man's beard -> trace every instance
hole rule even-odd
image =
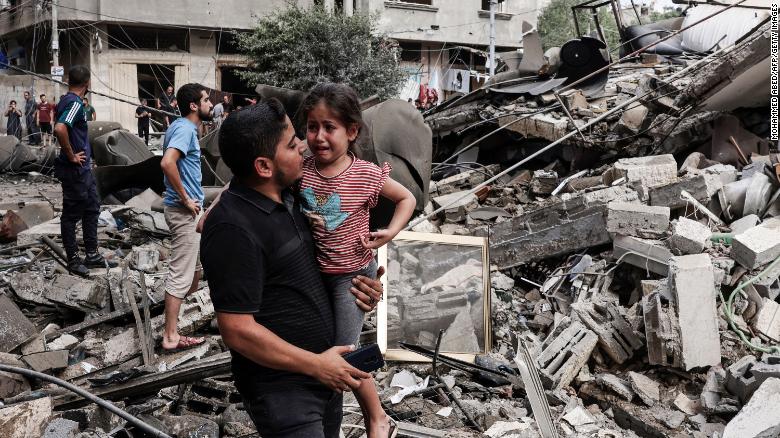
[[[201,121],[210,121],[213,119],[213,115],[211,111],[210,110],[204,113],[204,112],[199,109],[198,112],[199,117]]]

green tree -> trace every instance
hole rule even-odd
[[[264,84],[306,91],[317,83],[327,81],[351,85],[361,97],[368,97],[375,94],[382,98],[394,97],[406,76],[398,62],[400,50],[395,42],[379,34],[377,26],[378,16],[359,14],[348,16],[341,13],[328,13],[321,5],[305,9],[291,4],[287,9],[281,10],[261,19],[251,32],[236,35],[239,48],[250,60],[250,70],[238,73],[249,85]]]
[[[544,48],[559,47],[569,40],[577,37],[573,14],[571,8],[584,0],[553,0],[542,10],[538,20],[538,28]],[[605,6],[598,9],[598,18],[605,36],[610,51],[616,50],[620,43],[620,39],[615,19],[609,6]],[[592,34],[597,36],[596,25],[594,21],[587,10],[579,10],[578,15],[580,30],[584,35]]]

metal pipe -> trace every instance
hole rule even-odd
[[[544,153],[567,140],[576,134],[577,130],[572,130],[567,134],[545,147],[533,153],[491,178],[479,184],[467,192],[461,197],[435,210],[431,213],[423,216],[409,223],[404,229],[404,231],[408,230],[459,202],[465,198],[475,193],[483,187],[493,182],[534,158]],[[580,128],[584,129],[594,125],[609,117],[617,111],[637,101],[654,92],[655,91],[651,90],[643,94],[635,96],[617,105],[612,109],[593,119],[588,122]],[[695,62],[689,66],[668,77],[666,80],[670,82],[687,73],[694,68],[706,62],[725,51],[732,49],[732,46],[721,49]]]
[[[122,418],[151,436],[161,438],[172,438],[171,436],[155,428],[109,402],[90,393],[83,389],[68,382],[46,374],[22,368],[0,364],[0,371],[4,371],[40,379],[52,383],[69,390],[102,407],[114,414]]]

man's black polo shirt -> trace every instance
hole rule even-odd
[[[334,323],[331,305],[315,259],[315,250],[306,219],[289,190],[283,193],[284,205],[277,203],[234,179],[205,221],[201,244],[201,261],[207,276],[212,301],[217,312],[252,313],[256,321],[289,343],[315,353],[321,353],[334,345]],[[244,357],[236,351],[231,351],[233,372],[239,390],[263,390],[293,383],[322,386],[315,378],[264,367]]]

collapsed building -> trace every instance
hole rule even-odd
[[[394,160],[394,176],[415,191],[421,215],[410,223],[411,231],[451,236],[482,236],[489,242],[488,277],[489,320],[484,325],[472,314],[479,301],[459,298],[454,291],[479,291],[477,258],[461,265],[423,246],[417,256],[397,255],[398,268],[420,293],[405,301],[393,298],[393,279],[388,289],[389,313],[396,318],[418,318],[414,323],[382,325],[376,314],[368,317],[361,340],[372,343],[383,333],[406,349],[428,358],[428,363],[391,362],[375,374],[384,408],[399,426],[399,436],[582,437],[763,437],[780,435],[780,154],[769,138],[767,79],[771,34],[764,10],[697,6],[682,19],[656,25],[667,32],[653,38],[645,29],[624,29],[633,44],[619,62],[611,62],[601,39],[581,37],[545,54],[534,31],[525,34],[523,57],[482,88],[449,100],[421,115],[405,102],[386,101],[365,110],[372,134],[361,153],[377,161]],[[161,212],[159,156],[111,121],[89,124],[102,201],[100,240],[104,256],[120,261],[120,267],[94,271],[88,280],[66,274],[59,245],[60,188],[46,173],[56,152],[11,141],[0,145],[2,211],[0,262],[2,326],[0,330],[0,436],[114,436],[252,436],[254,430],[231,380],[229,353],[220,339],[205,282],[183,304],[181,332],[208,334],[206,344],[177,354],[158,354],[169,234]],[[202,139],[204,182],[212,195],[231,178],[212,135]],[[361,436],[362,416],[354,398],[347,396],[342,432],[349,437]],[[459,360],[445,352],[470,347],[489,350],[470,361]],[[260,95],[282,95],[290,112],[297,94],[260,86]],[[490,332],[491,346],[478,336],[453,338],[453,332]],[[724,31],[721,24],[741,17],[739,29]],[[710,27],[695,40],[683,28]],[[392,137],[398,125],[409,127],[400,139]],[[62,380],[89,394],[77,394],[62,386]]]

